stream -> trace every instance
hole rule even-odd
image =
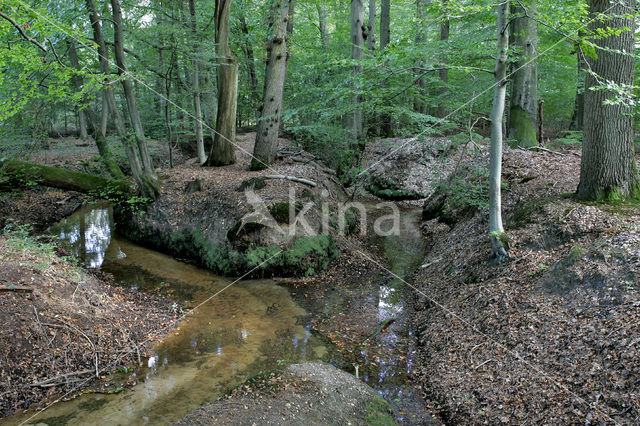
[[[343,309],[348,299],[357,297],[371,309],[373,326],[389,318],[396,320],[389,329],[377,336],[378,350],[362,349],[354,363],[360,364],[359,376],[392,404],[401,423],[422,423],[428,416],[423,402],[406,381],[412,368],[414,351],[409,324],[409,306],[402,281],[392,278],[372,286],[359,286],[353,294],[338,287],[323,300],[309,302],[271,280],[242,280],[220,292],[233,281],[164,254],[140,246],[115,233],[112,209],[108,204],[98,203],[83,208],[50,229],[86,267],[101,269],[111,274],[119,285],[138,291],[153,292],[169,296],[193,309],[213,294],[220,293],[191,313],[175,332],[156,345],[151,356],[130,372],[135,385],[113,394],[82,394],[73,399],[55,404],[30,420],[28,424],[69,425],[95,423],[98,418],[101,425],[171,424],[201,406],[218,398],[253,375],[291,363],[307,361],[326,361],[353,373],[354,355],[346,356],[325,337],[312,331],[312,316],[333,315]],[[414,211],[404,211],[402,217],[401,236],[380,238],[377,243],[390,261],[390,270],[403,277],[418,266],[423,252],[422,237],[417,229],[418,217]],[[35,413],[31,410],[1,420],[0,424],[22,423]]]

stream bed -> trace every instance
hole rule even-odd
[[[359,376],[374,388],[398,410],[410,412],[410,417],[399,415],[398,420],[404,423],[423,423],[428,415],[420,398],[406,383],[412,367],[412,348],[404,285],[400,279],[390,279],[366,289],[360,286],[354,295],[374,311],[371,319],[375,324],[390,318],[396,320],[389,330],[375,338],[385,350],[374,355],[364,348],[359,354],[345,355],[325,337],[312,331],[312,318],[324,315],[335,315],[349,298],[348,289],[336,289],[323,300],[309,301],[270,280],[246,280],[235,282],[164,254],[139,246],[116,234],[111,207],[107,204],[94,204],[83,208],[51,229],[78,259],[90,268],[99,268],[111,274],[119,285],[138,291],[155,292],[172,297],[190,309],[197,307],[174,333],[156,345],[151,356],[129,371],[127,380],[136,384],[113,393],[91,393],[58,403],[34,417],[32,410],[1,420],[1,424],[21,423],[29,419],[28,424],[96,424],[107,425],[170,424],[201,406],[218,398],[253,375],[292,363],[306,361],[327,361],[354,374],[354,364],[361,364]],[[401,236],[387,237],[378,242],[387,254],[393,254],[397,261],[389,263],[391,270],[402,277],[420,260],[422,249],[414,231],[416,219],[404,214]],[[111,381],[104,386],[118,386]]]

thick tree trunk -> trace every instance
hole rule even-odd
[[[367,46],[370,53],[373,57],[375,54],[375,43],[376,21],[376,4],[375,0],[369,0],[368,13],[367,38]]]
[[[272,31],[267,38],[267,60],[262,108],[256,131],[256,138],[251,166],[251,170],[259,170],[267,168],[275,159],[277,154],[278,137],[283,99],[283,94],[286,75],[288,55],[287,46],[287,27],[289,20],[290,0],[273,0],[271,6],[269,27]]]
[[[40,165],[32,163],[15,160],[5,160],[0,162],[0,172],[12,179],[16,179],[20,182],[30,181],[35,182],[41,185],[65,190],[69,190],[105,196],[123,197],[131,193],[132,189],[128,182],[124,180],[111,180],[96,176],[60,168]]]
[[[596,51],[597,59],[587,58],[595,75],[589,73],[586,78],[584,98],[584,130],[580,184],[578,188],[578,196],[584,200],[611,200],[640,195],[638,175],[635,162],[633,128],[633,108],[624,102],[606,102],[616,98],[616,93],[599,86],[605,86],[612,83],[625,88],[634,87],[634,46],[635,24],[633,15],[628,14],[635,9],[635,0],[626,0],[612,3],[608,0],[588,0],[591,17],[606,13],[606,19],[594,19],[590,21],[589,30],[590,34],[606,34],[591,40],[599,47]],[[607,29],[615,30],[611,34]]]
[[[323,47],[327,47],[329,43],[329,34],[327,26],[327,17],[326,6],[322,2],[318,2],[317,5],[318,19],[318,23],[320,35],[320,39]]]
[[[215,30],[216,52],[218,58],[217,75],[218,101],[216,127],[216,132],[210,154],[206,162],[206,166],[222,166],[235,163],[236,159],[234,145],[236,129],[238,65],[229,47],[229,14],[232,0],[215,0]]]
[[[509,2],[506,1],[498,5],[498,17],[497,21],[498,35],[498,49],[495,68],[495,88],[492,109],[490,118],[491,122],[490,174],[489,181],[489,232],[492,249],[492,257],[500,262],[508,259],[506,239],[501,214],[501,179],[503,132],[503,119],[505,107],[506,87],[507,52],[509,47],[509,31],[506,25],[509,18]]]
[[[524,16],[525,13],[533,15],[537,11],[536,0],[532,0],[526,12],[520,4],[511,4],[511,14],[520,17],[511,21],[512,44],[519,53],[512,66],[516,70],[511,76],[510,105],[508,138],[513,141],[513,147],[531,147],[537,145],[537,107],[538,103],[537,84],[537,60],[538,36],[537,23],[531,18]]]
[[[351,58],[354,62],[353,69],[354,80],[356,80],[355,88],[352,97],[352,103],[354,108],[348,120],[348,127],[351,137],[356,141],[360,140],[362,136],[362,110],[360,106],[361,98],[357,81],[363,69],[361,62],[363,58],[364,42],[364,10],[362,0],[351,0]]]
[[[444,65],[438,72],[441,83],[440,94],[440,103],[438,109],[438,117],[443,118],[447,116],[447,110],[445,104],[445,97],[449,90],[448,86],[449,80],[447,65],[449,63],[448,54],[448,42],[450,35],[450,21],[447,10],[447,4],[448,0],[442,0],[442,4],[444,11],[443,19],[440,26],[440,40],[444,49],[444,55],[442,59],[442,64]]]
[[[194,107],[197,159],[199,164],[203,164],[206,160],[204,145],[201,104],[200,97],[200,80],[199,71],[200,63],[199,63],[197,47],[197,41],[193,47],[194,51],[191,53],[195,56],[192,61],[193,72],[192,77],[193,103]],[[194,40],[197,40],[197,21],[194,0],[189,0],[189,9],[191,21],[191,27]]]

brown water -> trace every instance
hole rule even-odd
[[[311,334],[307,314],[292,298],[288,291],[269,280],[239,281],[193,312],[175,333],[157,345],[153,353],[134,374],[138,384],[117,394],[86,394],[67,402],[58,403],[30,420],[28,424],[94,424],[109,425],[168,424],[178,419],[259,372],[276,368],[279,364],[326,358],[327,350],[318,338]],[[114,234],[111,209],[106,205],[97,205],[81,210],[50,230],[68,244],[74,255],[91,267],[99,267],[112,274],[121,285],[141,290],[165,292],[194,306],[229,285],[232,281],[160,253],[136,245]],[[5,419],[10,424],[25,422],[34,412]]]
[[[390,275],[384,282],[361,283],[329,290],[318,300],[297,296],[307,311],[300,306],[287,289],[270,280],[249,280],[236,283],[193,312],[177,331],[155,347],[153,353],[130,377],[138,383],[115,394],[85,394],[69,401],[57,403],[31,419],[35,411],[1,420],[0,424],[66,424],[134,425],[145,424],[169,424],[210,401],[214,400],[252,375],[294,362],[324,360],[353,373],[353,364],[359,365],[360,376],[392,404],[401,423],[414,424],[429,421],[429,415],[420,396],[408,383],[415,351],[409,322],[411,306],[407,302],[408,290],[402,281]],[[101,269],[112,274],[119,285],[142,291],[168,295],[190,307],[194,307],[233,282],[192,265],[135,244],[115,234],[112,211],[108,204],[96,204],[82,209],[51,229],[86,266]],[[372,328],[389,317],[397,320],[389,329],[375,337],[376,344],[368,345],[360,353],[347,354],[325,343],[326,339],[311,333],[311,319],[347,312],[353,304],[363,305]],[[414,270],[422,258],[423,242],[418,226],[419,213],[405,210],[402,215],[400,236],[379,238],[376,242],[384,253],[391,271],[402,277]],[[119,385],[111,383],[110,389]]]

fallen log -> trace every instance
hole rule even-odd
[[[306,164],[308,164],[328,174],[336,175],[336,171],[330,168],[326,167],[323,166],[316,162],[311,159],[308,159],[296,157],[291,157],[291,160],[295,162]]]
[[[23,183],[28,182],[34,182],[41,185],[66,190],[70,190],[85,193],[92,193],[99,196],[102,194],[118,197],[127,195],[131,193],[133,189],[130,183],[124,180],[117,180],[107,179],[97,176],[56,167],[46,166],[36,164],[17,160],[0,159],[0,175],[3,175],[15,182]]]
[[[310,180],[293,176],[279,175],[267,175],[263,177],[266,179],[282,179],[291,181],[308,185],[314,187],[318,186],[315,182]]]
[[[394,318],[388,318],[379,324],[375,331],[361,342],[360,345],[362,345],[379,334],[385,330],[397,320]]]
[[[33,292],[33,288],[25,286],[9,285],[3,286],[5,285],[0,285],[0,292]]]

